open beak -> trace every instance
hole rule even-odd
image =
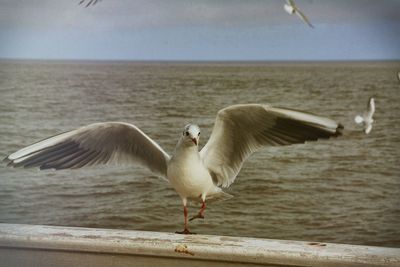
[[[193,143],[197,146],[197,139],[195,138],[190,139],[194,142]]]

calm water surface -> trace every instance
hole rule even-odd
[[[218,109],[240,103],[266,103],[308,111],[332,118],[345,125],[345,135],[337,139],[287,147],[266,148],[253,155],[245,164],[236,181],[227,191],[236,197],[225,202],[213,203],[208,206],[205,220],[192,221],[190,229],[198,233],[388,246],[400,247],[400,84],[396,78],[400,63],[310,63],[306,64],[186,63],[157,63],[0,61],[0,156],[4,157],[22,147],[49,136],[94,122],[109,121],[123,121],[135,124],[161,145],[167,152],[172,153],[184,125],[190,122],[199,124],[202,129],[201,147],[207,141]],[[13,169],[0,165],[0,222],[129,229],[173,232],[182,228],[183,218],[180,198],[168,184],[141,167],[126,167],[104,166],[78,170],[50,171],[39,171],[35,169]],[[364,110],[369,96],[376,97],[376,122],[370,135],[365,136],[353,122],[354,115]],[[192,203],[188,212],[197,213],[197,203]]]

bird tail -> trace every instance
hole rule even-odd
[[[354,118],[356,119],[354,119],[357,124],[360,124],[364,122],[364,118],[362,116],[358,115]]]

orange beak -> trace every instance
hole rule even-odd
[[[197,145],[197,139],[196,138],[192,138],[193,143],[196,145]]]

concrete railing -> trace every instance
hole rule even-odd
[[[238,237],[195,235],[181,235],[170,233],[101,229],[62,227],[33,225],[0,224],[0,266],[31,266],[52,267],[63,266],[67,267],[92,266],[112,267],[125,266],[254,266],[258,265],[271,266],[400,266],[400,249],[394,248],[349,245],[326,243],[274,240]]]

